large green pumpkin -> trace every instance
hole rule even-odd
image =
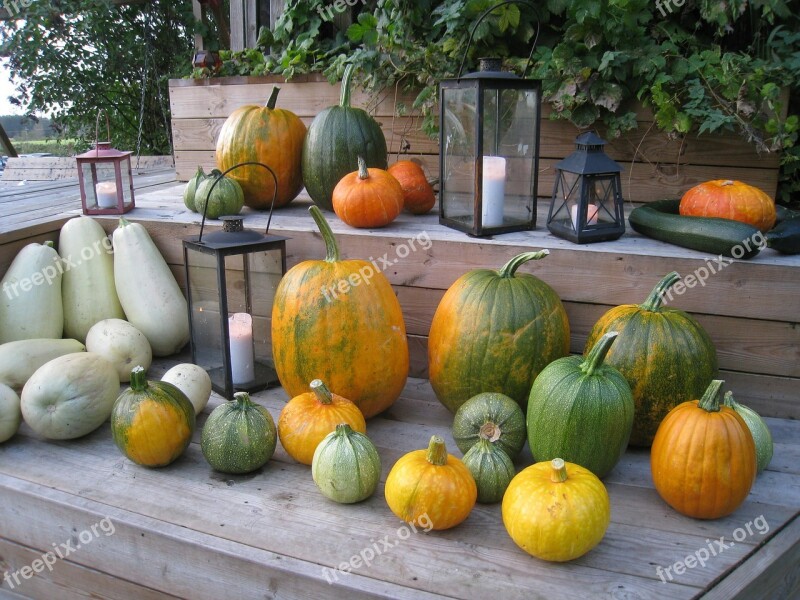
[[[684,402],[701,397],[712,379],[717,378],[718,368],[715,348],[708,334],[696,320],[683,311],[662,306],[665,294],[681,278],[676,271],[667,275],[656,285],[644,303],[618,306],[607,311],[592,328],[586,344],[586,351],[590,350],[606,332],[615,331],[619,333],[618,339],[606,356],[605,363],[618,369],[630,383],[636,408],[630,444],[636,446],[650,446],[661,421],[672,408]]]
[[[587,357],[571,356],[558,359],[543,369],[534,382],[530,394],[527,410],[527,424],[528,440],[533,457],[537,462],[560,458],[583,466],[602,479],[617,464],[628,444],[634,417],[634,404],[629,384],[621,373],[602,362],[617,336],[617,332],[608,332],[590,351]]]
[[[552,288],[532,274],[516,274],[518,267],[528,261],[541,259],[550,253],[546,250],[523,253],[511,259],[498,271],[487,269],[474,270],[460,277],[445,293],[433,318],[428,341],[430,381],[438,399],[453,413],[471,397],[483,392],[495,392],[507,395],[524,408],[534,379],[545,366],[554,360],[568,354],[570,337],[568,319],[560,299]]]
[[[277,432],[274,420],[266,408],[253,402],[246,392],[236,392],[232,400],[216,407],[209,416],[203,428],[201,439],[201,449],[206,459],[215,470],[225,473],[238,474],[249,473],[263,466],[272,456],[275,450],[277,441]]]
[[[340,503],[353,503],[361,501],[373,495],[379,482],[381,473],[381,462],[377,449],[366,435],[352,429],[348,423],[341,423],[319,443],[314,453],[311,467],[313,480],[322,493],[330,499]]]
[[[333,211],[332,196],[334,188],[345,175],[358,170],[358,157],[362,156],[369,168],[387,169],[388,162],[386,141],[380,126],[366,111],[350,106],[351,84],[353,65],[349,64],[345,70],[341,86],[340,104],[326,108],[316,116],[310,125],[302,148],[302,172],[303,182],[310,197],[320,208]]]

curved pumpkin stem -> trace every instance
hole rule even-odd
[[[723,402],[724,405],[735,410],[737,407],[742,406],[737,402],[736,402],[733,396],[732,391],[728,391],[724,393]]]
[[[707,411],[708,412],[718,412],[720,409],[720,402],[719,393],[724,382],[724,380],[712,380],[699,402],[698,407]]]
[[[271,109],[275,109],[276,104],[279,92],[280,92],[281,88],[276,85],[273,89],[266,105],[266,108]]]
[[[365,159],[361,156],[357,156],[358,164],[358,178],[361,180],[365,180],[369,178],[369,174],[367,165]]]
[[[323,381],[319,379],[315,379],[310,383],[310,387],[316,396],[318,400],[321,404],[328,405],[332,403],[332,394]]]
[[[427,461],[432,464],[438,466],[444,466],[447,462],[447,452],[444,440],[440,437],[435,435],[431,438],[427,452]]]
[[[550,478],[552,482],[557,483],[562,483],[568,479],[568,476],[564,460],[560,458],[555,458],[551,460],[551,464],[552,470]]]
[[[664,299],[664,294],[676,283],[682,278],[675,270],[665,276],[654,288],[643,303],[639,305],[641,309],[656,312],[660,310]]]
[[[146,370],[141,366],[136,366],[131,370],[130,387],[134,392],[141,392],[147,390]]]
[[[316,205],[312,205],[309,209],[311,215],[319,229],[326,246],[326,262],[336,262],[340,260],[339,248],[335,237],[327,221],[321,211]]]
[[[549,255],[549,250],[544,249],[539,251],[522,253],[512,258],[498,270],[498,276],[508,278],[513,277],[517,269],[523,264],[529,261],[541,259]]]
[[[121,228],[128,226],[130,223],[128,220],[123,217],[120,217],[119,220],[118,227]]]
[[[605,333],[597,343],[591,349],[583,363],[580,364],[580,368],[587,376],[591,376],[594,372],[603,362],[611,346],[619,334],[615,331]]]
[[[341,84],[340,107],[350,107],[351,95],[351,86],[352,74],[355,66],[351,63],[346,66]]]
[[[248,393],[246,392],[235,392],[232,402],[236,403],[236,407],[242,410],[253,406],[253,403]]]
[[[338,436],[349,437],[353,432],[351,426],[347,423],[341,423],[336,426],[335,433]]]

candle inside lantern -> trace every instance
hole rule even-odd
[[[587,225],[596,225],[598,221],[599,206],[595,204],[587,204]],[[578,204],[571,206],[571,216],[573,228],[577,230],[578,226]]]
[[[236,313],[229,317],[229,342],[232,380],[234,384],[243,384],[254,380],[254,363],[252,317],[246,313]]]
[[[505,195],[506,161],[503,157],[491,156],[484,156],[483,161],[482,198],[482,227],[495,227],[503,225],[504,200]]]
[[[96,186],[97,205],[102,208],[113,208],[117,207],[117,188],[115,182],[109,181],[97,183]]]

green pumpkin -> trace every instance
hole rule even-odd
[[[538,462],[560,458],[585,467],[601,478],[613,469],[626,449],[630,437],[634,415],[634,402],[629,384],[620,372],[603,362],[618,333],[608,331],[590,351],[587,357],[572,356],[559,359],[547,366],[535,380],[530,393],[527,416],[528,440],[534,459]]]
[[[198,169],[196,173],[188,182],[184,189],[183,200],[186,207],[193,212],[197,212],[195,200],[195,196],[197,188],[201,182],[205,180],[208,176],[203,170],[202,166],[198,166]]]
[[[208,417],[201,435],[201,449],[207,461],[215,470],[225,473],[238,474],[249,473],[262,467],[272,456],[275,450],[277,441],[277,431],[272,417],[266,408],[253,402],[246,392],[236,392],[232,400],[216,407]]]
[[[432,321],[428,343],[430,382],[437,397],[451,412],[455,412],[468,399],[481,392],[497,392],[507,395],[525,408],[530,388],[536,376],[549,363],[568,354],[570,337],[567,315],[557,293],[544,282],[531,274],[515,272],[527,261],[542,259],[550,253],[546,250],[523,253],[511,259],[498,271],[487,269],[473,270],[460,277],[447,291],[440,302]]]
[[[376,448],[367,436],[352,429],[349,424],[344,423],[339,425],[318,444],[312,460],[312,476],[316,485],[327,498],[340,503],[355,503],[370,497],[376,490],[381,474],[381,462]]]
[[[456,412],[452,428],[453,437],[460,450],[465,454],[483,438],[504,451],[510,459],[514,459],[523,448],[526,438],[526,429],[525,416],[519,405],[512,399],[502,394],[486,392],[476,395],[465,402]]]
[[[636,408],[630,444],[636,446],[650,446],[660,423],[670,410],[681,403],[702,397],[710,381],[718,378],[717,358],[715,348],[709,336],[698,322],[684,311],[661,306],[671,287],[681,279],[676,271],[667,275],[656,285],[644,303],[624,305],[612,308],[599,319],[589,334],[585,349],[587,353],[607,331],[618,331],[619,337],[604,361],[618,370],[624,375],[631,387]]]
[[[198,212],[202,215],[205,210],[207,219],[217,219],[221,216],[239,214],[244,204],[244,195],[240,184],[235,180],[224,175],[216,186],[213,185],[220,177],[209,176],[198,185],[195,195],[195,204]],[[209,205],[206,211],[206,201]]]
[[[756,450],[757,466],[757,473],[761,473],[769,464],[772,458],[774,450],[773,440],[769,429],[766,423],[757,412],[745,405],[736,402],[731,392],[727,391],[724,397],[724,404],[734,410],[745,422],[754,440]]]
[[[506,453],[497,445],[486,439],[479,439],[477,443],[470,448],[464,456],[462,461],[471,473],[476,483],[478,492],[477,501],[483,503],[495,503],[501,501],[506,489],[515,475],[514,465]]]
[[[339,105],[326,108],[316,116],[310,125],[304,141],[302,155],[302,175],[306,191],[317,206],[329,211],[333,211],[332,200],[333,190],[341,179],[347,174],[358,170],[358,155],[363,156],[368,167],[386,169],[388,165],[386,140],[380,126],[366,111],[350,106],[351,84],[353,65],[349,64],[345,70],[341,86],[341,96]]]

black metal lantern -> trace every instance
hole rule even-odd
[[[555,182],[547,224],[553,234],[576,243],[587,243],[614,240],[619,238],[625,231],[624,207],[621,192],[620,165],[604,153],[603,146],[607,143],[594,132],[586,132],[576,138],[576,151],[555,165]]]
[[[132,151],[122,151],[112,148],[110,140],[110,125],[106,114],[108,141],[99,142],[99,126],[101,110],[97,115],[95,144],[94,148],[82,154],[76,156],[82,208],[84,214],[90,215],[105,214],[123,214],[133,209],[135,204],[130,158]]]
[[[480,71],[462,76],[464,59],[456,79],[443,80],[440,84],[440,223],[476,236],[481,236],[533,229],[536,223],[536,200],[539,152],[539,126],[541,107],[541,85],[539,81],[525,79],[536,42],[536,38],[523,77],[500,70],[501,60],[494,58],[480,59]],[[467,54],[476,28],[491,11],[506,4],[530,4],[513,1],[499,3],[483,13],[473,28],[464,58]]]
[[[203,236],[205,213],[199,234],[183,241],[192,360],[210,374],[213,389],[229,400],[235,391],[253,392],[279,383],[272,362],[270,322],[275,291],[286,269],[286,237],[268,235],[271,209],[266,232],[262,233],[244,229],[242,216],[221,217],[224,229]]]

